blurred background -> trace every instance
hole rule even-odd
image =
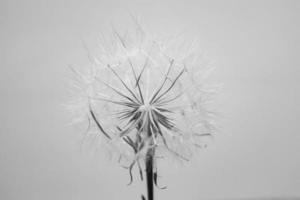
[[[124,27],[131,21],[130,14],[140,16],[150,31],[154,33],[172,34],[181,33],[187,37],[197,38],[204,53],[209,57],[216,69],[210,80],[223,83],[225,87],[216,99],[216,108],[222,115],[219,121],[220,131],[208,148],[200,152],[195,161],[184,164],[167,161],[160,164],[161,184],[169,186],[167,190],[156,190],[157,199],[191,200],[206,199],[299,199],[300,195],[300,105],[300,62],[299,58],[300,12],[300,1],[249,1],[145,0],[116,1],[90,0],[82,1],[72,0],[0,0],[0,7],[0,185],[0,200],[97,200],[140,199],[140,194],[146,190],[136,176],[133,185],[128,187],[128,171],[100,156],[94,147],[89,151],[80,151],[80,143],[85,127],[77,127],[67,126],[71,118],[61,105],[69,101],[67,79],[70,74],[69,65],[81,66],[89,63],[82,39],[93,46],[98,34],[105,31],[113,23],[117,27]]]

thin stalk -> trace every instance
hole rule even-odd
[[[154,151],[155,153],[154,148],[152,148],[148,150],[146,157],[146,162],[145,160],[146,168],[146,175],[147,193],[147,200],[154,200],[154,180],[153,167]]]
[[[154,175],[153,171],[154,161],[155,147],[153,147],[153,140],[154,139],[150,140],[150,148],[147,150],[145,162],[146,173],[146,177],[147,195],[147,200],[154,200]],[[153,134],[150,127],[150,123],[148,123],[147,133],[147,137],[152,138],[152,134]]]

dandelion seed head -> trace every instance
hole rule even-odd
[[[209,106],[216,88],[208,85],[204,82],[211,71],[207,62],[201,54],[196,41],[186,42],[186,40],[178,37],[171,37],[167,38],[154,36],[148,33],[139,26],[125,34],[115,31],[108,37],[99,37],[99,44],[94,53],[91,66],[87,69],[82,70],[72,69],[74,73],[73,98],[77,100],[72,102],[69,107],[78,117],[74,122],[83,121],[88,118],[92,124],[90,132],[97,133],[103,138],[102,142],[109,152],[116,155],[121,163],[134,163],[145,157],[148,148],[155,148],[158,155],[165,157],[173,156],[180,159],[187,160],[193,155],[194,149],[205,147],[207,138],[209,138],[214,134],[215,128],[214,120],[215,116]]]

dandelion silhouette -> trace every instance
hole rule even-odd
[[[114,28],[108,39],[105,35],[99,41],[99,45],[94,56],[89,56],[93,66],[86,70],[81,71],[71,68],[75,75],[74,84],[78,98],[72,105],[72,110],[79,115],[79,120],[89,120],[89,129],[92,129],[103,136],[103,143],[108,147],[109,151],[114,151],[119,157],[118,162],[128,170],[130,179],[129,184],[133,182],[132,170],[136,165],[142,181],[146,174],[146,180],[148,195],[148,200],[153,200],[153,186],[158,185],[157,158],[175,157],[185,161],[190,159],[195,149],[205,147],[204,137],[211,137],[215,129],[213,121],[214,113],[209,110],[208,105],[215,90],[204,83],[210,69],[199,53],[195,42],[188,43],[178,37],[168,38],[153,36],[146,32],[140,25],[136,23],[136,28],[123,34],[119,33]],[[146,198],[142,194],[142,200]]]

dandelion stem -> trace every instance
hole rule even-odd
[[[146,170],[147,188],[147,193],[148,199],[146,200],[154,200],[154,183],[153,166],[153,162],[155,149],[154,148],[150,148],[147,153],[146,158]]]

